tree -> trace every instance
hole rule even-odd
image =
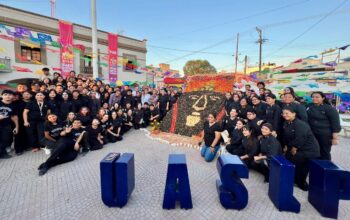
[[[189,75],[204,74],[213,74],[217,73],[217,72],[214,66],[213,66],[206,60],[191,60],[187,62],[186,63],[183,69],[185,75]]]

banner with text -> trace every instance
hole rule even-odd
[[[109,81],[115,83],[117,80],[118,62],[118,35],[110,33],[108,33],[108,52],[109,70]]]
[[[73,27],[72,23],[67,22],[63,21],[59,21],[59,43],[61,43],[60,54],[60,59],[62,72],[61,73],[63,77],[65,77],[69,76],[69,72],[73,70],[74,70],[74,56],[72,48],[73,42]]]

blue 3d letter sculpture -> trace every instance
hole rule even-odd
[[[269,197],[275,206],[279,211],[289,211],[299,213],[300,211],[300,204],[293,195],[294,178],[295,166],[290,162],[282,156],[271,157],[270,166],[269,185],[269,189],[268,193]]]
[[[168,166],[164,196],[163,205],[163,209],[174,209],[177,199],[180,203],[181,208],[186,209],[192,209],[192,202],[191,193],[188,174],[185,154],[169,154]]]
[[[350,172],[336,165],[330,161],[322,160],[312,160],[310,163],[309,188],[308,200],[318,211],[322,216],[330,218],[337,218],[338,214],[338,207],[340,199],[346,200],[350,200]]]
[[[242,162],[238,156],[226,154],[220,156],[217,161],[217,169],[221,179],[216,181],[216,185],[220,200],[223,207],[227,209],[236,209],[240,210],[246,207],[248,203],[248,192],[246,188],[242,182],[240,178],[249,178],[249,172],[247,166]]]
[[[102,200],[105,205],[112,207],[122,207],[126,205],[131,194],[135,186],[135,175],[134,158],[134,154],[129,153],[125,153],[121,155],[118,153],[109,153],[100,163],[101,185],[101,192]]]

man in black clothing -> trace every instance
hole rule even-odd
[[[280,134],[282,125],[282,111],[279,105],[276,104],[276,96],[273,94],[267,94],[266,97],[267,105],[268,103],[266,110],[266,122],[272,125],[274,131],[278,133],[276,134]]]
[[[261,135],[261,126],[263,122],[264,121],[258,118],[255,110],[253,109],[251,109],[247,111],[247,115],[248,123],[249,127],[252,129],[253,133],[254,136],[257,137]]]
[[[160,114],[158,109],[152,104],[150,106],[150,116],[149,120],[150,122],[159,121]]]
[[[121,103],[123,108],[125,108],[127,103],[131,103],[133,102],[132,91],[131,89],[128,89],[125,96],[122,97]]]
[[[165,88],[161,89],[161,95],[158,102],[159,114],[160,114],[159,118],[159,122],[160,121],[164,118],[166,114],[169,109],[169,95],[168,97],[167,92]]]
[[[68,127],[63,130],[60,135],[63,136],[59,141],[56,147],[51,154],[51,156],[43,163],[39,167],[39,176],[43,175],[51,168],[56,165],[72,161],[76,158],[81,147],[86,145],[88,140],[85,131],[81,127],[81,123],[79,119],[75,119],[71,127]]]
[[[150,126],[149,125],[150,123],[151,111],[149,107],[149,104],[146,102],[145,101],[143,108],[143,115],[144,127]]]
[[[4,90],[2,93],[2,99],[0,102],[0,159],[6,159],[11,157],[6,151],[6,147],[8,147],[14,134],[16,135],[18,131],[19,127],[17,114],[15,106],[12,102],[14,96],[14,92],[10,90]],[[15,127],[12,131],[11,126],[11,122],[15,123]]]
[[[72,100],[73,108],[73,112],[78,113],[80,110],[82,106],[83,108],[83,103],[81,99],[80,98],[80,94],[78,90],[74,90],[72,94]]]

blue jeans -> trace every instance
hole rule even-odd
[[[201,150],[201,154],[203,158],[204,157],[207,162],[211,162],[215,157],[217,152],[220,148],[220,145],[215,146],[215,148],[213,152],[211,152],[210,146],[208,146],[204,145]]]

